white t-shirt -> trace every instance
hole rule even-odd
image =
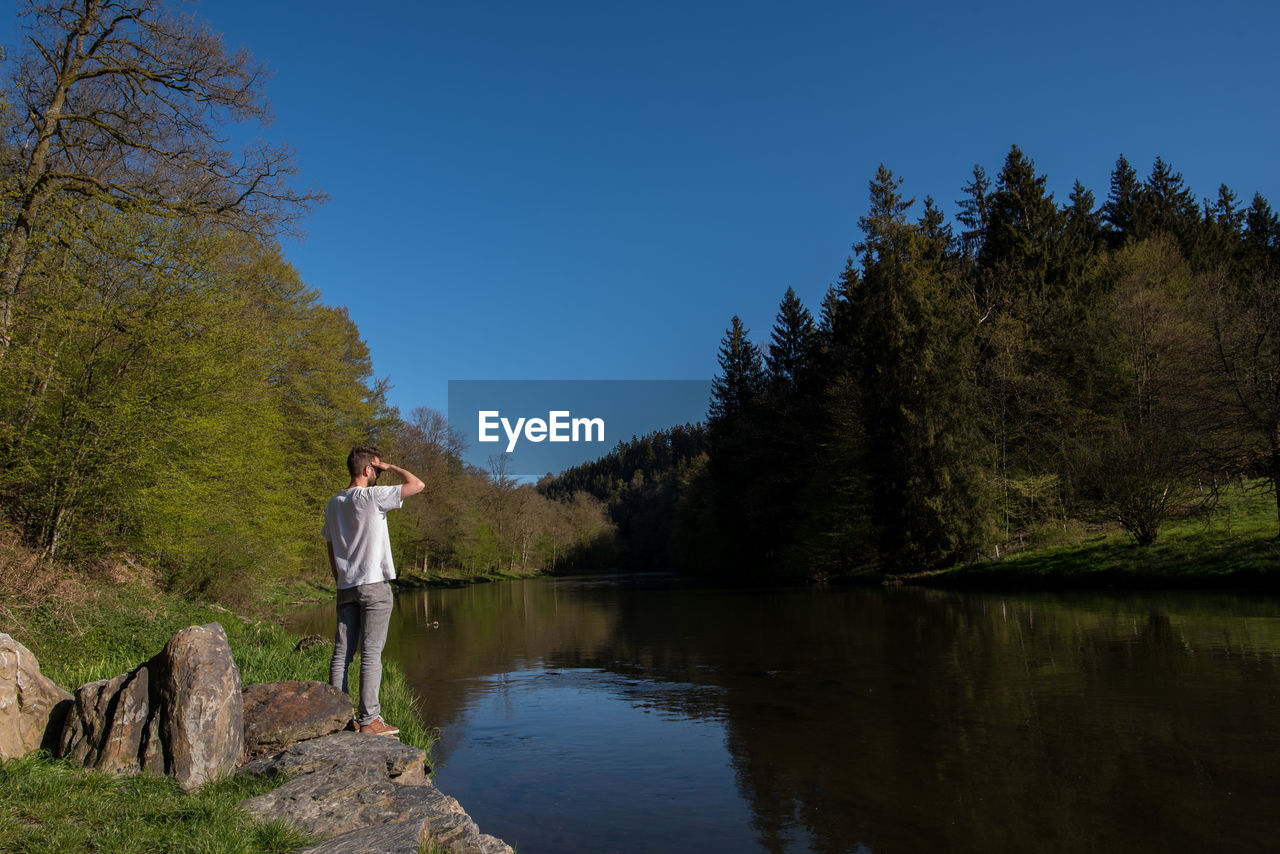
[[[330,499],[326,506],[322,535],[333,547],[336,569],[337,589],[345,589],[365,584],[386,581],[396,578],[385,512],[402,507],[401,486],[350,487]]]

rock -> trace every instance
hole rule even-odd
[[[243,718],[239,676],[222,627],[216,623],[182,630],[174,635],[159,654],[129,673],[87,684],[77,689],[73,707],[66,720],[59,746],[61,755],[102,771],[130,774],[144,771],[172,776],[188,791],[233,771],[243,752]]]
[[[159,776],[165,774],[168,762],[167,753],[160,731],[160,716],[158,708],[153,708],[140,747],[140,761],[141,771]]]
[[[242,690],[244,722],[244,747],[247,755],[255,756],[278,751],[294,743],[340,731],[353,718],[350,697],[324,682],[287,681],[249,685]]]
[[[294,651],[303,651],[312,647],[320,645],[332,645],[332,640],[326,638],[320,635],[312,634],[302,638],[295,644]]]
[[[105,772],[136,773],[141,769],[142,748],[151,715],[150,674],[146,664],[129,673],[84,685],[76,690],[74,707],[68,714],[60,742],[59,755],[73,759],[82,764]]]
[[[239,773],[267,774],[281,772],[291,776],[288,782],[275,790],[241,802],[241,808],[258,817],[289,820],[311,833],[330,838],[306,851],[334,854],[341,852],[415,852],[428,844],[445,851],[490,854],[511,854],[512,848],[494,837],[483,835],[454,799],[440,792],[424,776],[424,752],[389,738],[351,732],[342,732],[293,745],[279,754],[247,763]]]
[[[302,851],[298,854],[415,854],[424,849],[461,854],[512,854],[512,848],[497,838],[480,833],[473,822],[454,799],[442,794],[431,784],[417,786],[395,786],[388,801],[378,809],[366,811],[362,817],[375,823],[343,833]]]
[[[41,747],[56,751],[66,715],[73,704],[72,695],[40,673],[38,661],[23,645],[7,634],[0,632],[0,759],[18,758]]]
[[[159,664],[156,675],[159,688],[160,723],[159,732],[165,748],[166,772],[188,791],[232,772],[243,754],[243,706],[239,671],[233,660],[225,632],[219,623],[186,628],[173,636],[152,665]]]
[[[279,773],[294,777],[332,768],[341,769],[345,774],[359,775],[367,773],[374,777],[409,785],[417,785],[425,781],[425,751],[392,738],[353,732],[340,732],[332,735],[295,744],[278,753],[249,762],[239,769],[239,773],[265,775]]]

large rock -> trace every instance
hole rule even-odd
[[[72,711],[67,716],[59,744],[60,754],[97,770],[130,774],[142,771],[173,776],[187,791],[232,772],[243,754],[243,719],[240,677],[222,627],[217,623],[187,628],[174,635],[159,654],[129,673],[87,684],[77,690]]]
[[[326,683],[286,681],[249,685],[242,690],[244,721],[244,747],[247,755],[254,756],[276,752],[294,743],[341,731],[353,719],[350,697]]]
[[[62,734],[59,753],[84,765],[106,772],[133,774],[141,770],[144,743],[151,714],[150,672],[146,664],[129,673],[84,685],[76,690],[74,707],[69,714]]]
[[[187,791],[235,771],[243,752],[243,708],[240,673],[233,660],[224,629],[217,623],[183,629],[172,637],[160,655],[163,677],[160,681],[160,735],[166,749],[166,771]]]
[[[384,801],[363,804],[359,819],[369,823],[302,850],[299,854],[416,854],[423,849],[458,854],[513,854],[513,849],[500,839],[481,833],[457,802],[428,783],[420,786],[394,785]]]
[[[321,738],[297,743],[280,752],[248,762],[239,769],[240,774],[269,775],[279,773],[294,778],[334,768],[353,776],[365,775],[409,785],[417,785],[426,781],[424,751],[393,738],[353,732],[340,732]]]
[[[415,852],[428,844],[444,851],[484,854],[511,854],[512,848],[494,837],[482,834],[456,801],[440,792],[424,776],[424,752],[389,738],[353,732],[343,732],[295,744],[280,753],[245,764],[240,773],[267,774],[279,772],[290,776],[289,781],[275,790],[241,802],[241,806],[253,815],[274,819],[283,818],[327,840],[307,850],[316,854],[367,852]]]
[[[37,658],[20,643],[7,634],[0,632],[0,759],[18,758],[42,747],[56,751],[64,720],[72,704],[72,695],[40,673]]]

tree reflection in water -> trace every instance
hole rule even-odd
[[[406,594],[399,598],[387,654],[400,662],[421,695],[425,718],[442,729],[440,786],[463,803],[484,829],[517,843],[521,851],[668,851],[747,850],[805,852],[960,850],[1258,850],[1272,844],[1280,741],[1280,606],[1274,598],[1221,595],[1004,595],[880,589],[729,590],[658,579],[543,580]],[[495,679],[503,683],[501,709],[492,706]],[[306,628],[322,632],[327,612]]]

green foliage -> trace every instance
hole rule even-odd
[[[295,574],[318,559],[313,528],[332,485],[332,465],[358,437],[374,432],[388,418],[379,390],[370,387],[368,351],[345,314],[322,306],[275,250],[247,238],[196,229],[173,221],[120,216],[96,222],[77,252],[29,279],[38,286],[14,321],[18,332],[0,369],[0,406],[7,417],[0,441],[0,486],[11,499],[7,507],[30,543],[54,557],[128,550],[164,571],[167,585],[192,595],[249,596],[262,577]]]
[[[1251,587],[1273,589],[1280,580],[1275,570],[1280,554],[1280,545],[1274,537],[1274,499],[1266,482],[1228,484],[1217,491],[1216,500],[1164,527],[1159,541],[1149,546],[1138,545],[1128,534],[1093,530],[1067,538],[1067,542],[1029,548],[1003,557],[928,575],[928,583],[936,585],[992,586],[1002,588],[1076,586],[1119,587]]]
[[[901,181],[882,165],[870,185],[870,206],[860,222],[863,235],[837,284],[828,290],[816,326],[788,289],[770,343],[767,382],[760,381],[759,352],[736,317],[722,342],[705,459],[678,481],[676,537],[688,565],[711,571],[821,578],[875,565],[901,572],[943,566],[1023,547],[1032,539],[1097,521],[1121,526],[1140,548],[1160,549],[1168,529],[1213,501],[1218,485],[1238,476],[1265,478],[1280,514],[1280,408],[1276,395],[1280,220],[1259,195],[1244,209],[1226,186],[1201,206],[1173,167],[1158,158],[1145,182],[1122,156],[1117,161],[1108,198],[1099,209],[1092,192],[1077,180],[1065,205],[1056,205],[1033,161],[1014,145],[993,185],[976,166],[959,203],[959,238],[930,198],[914,223]]]
[[[595,526],[595,538],[575,544],[563,557],[566,568],[620,565],[629,568],[669,568],[680,562],[675,541],[679,502],[691,469],[698,465],[706,449],[706,429],[701,425],[685,424],[618,443],[610,453],[600,459],[568,469],[556,477],[544,479],[537,487],[540,493],[559,502],[577,506],[574,517],[588,524],[592,519],[589,502],[599,502],[614,525],[603,540],[604,529]]]

